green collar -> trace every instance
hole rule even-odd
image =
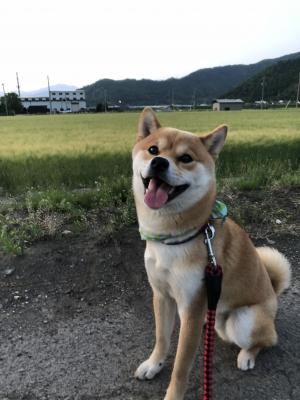
[[[203,227],[199,228],[194,228],[182,233],[178,235],[174,235],[164,234],[158,235],[150,233],[144,231],[140,228],[139,230],[142,240],[153,241],[160,242],[164,244],[178,244],[187,242],[195,237],[203,231]],[[220,219],[224,222],[228,214],[227,206],[223,202],[216,200],[209,219],[211,221],[215,220]]]

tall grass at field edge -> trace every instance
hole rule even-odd
[[[83,188],[93,188],[99,180],[105,179],[106,184],[113,187],[119,180],[121,176],[126,178],[128,185],[127,191],[131,191],[131,155],[129,151],[122,153],[84,153],[73,156],[60,154],[38,157],[31,156],[17,157],[12,159],[2,158],[0,162],[0,186],[3,193],[17,194],[30,190],[71,190]],[[232,183],[233,187],[248,189],[277,185],[287,186],[300,184],[300,165],[299,161],[300,149],[300,137],[298,141],[269,144],[252,145],[248,144],[233,144],[226,146],[217,161],[217,177],[221,184],[224,180]]]
[[[39,157],[30,156],[28,157],[19,157],[12,159],[6,159],[2,158],[0,161],[0,185],[3,191],[13,194],[17,194],[30,189],[40,190],[51,189],[73,189],[85,187],[94,187],[96,182],[103,178],[110,179],[112,184],[121,175],[130,177],[131,173],[131,158],[130,154],[93,154],[83,153],[74,156],[68,155],[55,155]]]

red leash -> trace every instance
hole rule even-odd
[[[203,395],[202,400],[212,400],[213,366],[214,338],[215,338],[215,321],[217,304],[219,300],[221,292],[222,279],[223,275],[221,266],[217,264],[212,248],[211,240],[213,240],[215,233],[215,228],[208,224],[205,230],[205,242],[208,252],[209,263],[205,269],[205,281],[206,285],[208,306],[206,326],[205,331],[203,365]]]

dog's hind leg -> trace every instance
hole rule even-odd
[[[277,335],[274,324],[274,315],[270,314],[266,309],[259,305],[254,305],[256,306],[242,307],[231,312],[226,324],[226,334],[230,340],[241,348],[240,352],[237,359],[237,364],[238,368],[245,371],[245,370],[254,369],[256,356],[262,348],[271,346],[276,344],[277,340]]]
[[[135,373],[135,377],[139,379],[152,379],[163,368],[165,360],[169,350],[171,335],[173,331],[176,311],[176,303],[170,296],[163,296],[157,292],[153,291],[153,301],[155,318],[156,334],[156,342],[152,353],[149,358],[138,367]]]

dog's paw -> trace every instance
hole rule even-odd
[[[149,380],[154,378],[154,376],[160,372],[164,365],[163,362],[156,363],[151,360],[151,358],[149,358],[149,359],[145,361],[139,366],[134,374],[135,378],[142,380],[149,379]]]
[[[255,365],[255,355],[253,354],[249,351],[245,349],[241,349],[237,359],[237,364],[238,368],[244,371],[251,369],[253,369]]]

